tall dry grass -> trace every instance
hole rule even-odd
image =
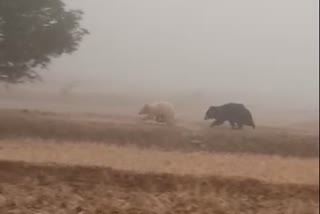
[[[286,156],[306,158],[315,157],[319,157],[319,136],[315,134],[294,133],[284,129],[258,128],[254,131],[249,129],[242,131],[232,131],[228,128],[222,128],[210,129],[197,124],[192,124],[192,128],[184,128],[189,125],[184,123],[174,127],[166,127],[153,124],[144,124],[136,118],[116,117],[101,117],[97,120],[97,115],[93,116],[87,115],[77,115],[59,114],[44,112],[16,111],[0,111],[0,138],[34,138],[89,142],[101,142],[109,144],[124,145],[134,145],[143,148],[149,148],[156,147],[163,150],[198,151],[214,152],[243,153]]]
[[[256,214],[316,214],[319,207],[319,188],[315,186],[305,185],[273,184],[264,183],[250,179],[235,179],[216,176],[197,177],[193,176],[180,176],[168,174],[140,173],[93,167],[82,167],[35,165],[17,162],[10,162],[0,161],[0,213],[35,213],[47,214],[51,213],[64,214],[108,214],[112,213],[117,214],[237,214],[241,213]]]
[[[224,176],[253,178],[272,183],[318,184],[319,180],[319,164],[318,159],[285,158],[278,156],[255,155],[249,154],[238,154],[195,152],[187,153],[176,151],[161,151],[153,149],[143,149],[131,146],[118,146],[91,142],[87,143],[69,142],[57,142],[53,140],[17,139],[13,140],[0,140],[0,160],[25,161],[33,163],[53,163],[69,165],[78,165],[97,166],[112,167],[117,169],[137,171],[138,172],[150,172],[180,174],[200,175],[219,175]]]
[[[286,130],[263,128],[252,131],[233,132],[228,129],[208,129],[199,124],[189,124],[183,123],[171,128],[139,123],[135,118],[81,114],[77,115],[30,111],[4,111],[0,110],[0,213],[83,214],[89,213],[110,214],[234,214],[242,213],[263,214],[317,214],[319,207],[319,183],[318,134],[296,133]]]

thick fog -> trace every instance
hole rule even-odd
[[[54,80],[58,82],[75,80],[91,86],[96,86],[130,92],[134,90],[177,91],[194,90],[248,93],[292,94],[301,98],[308,96],[315,98],[318,92],[318,0],[272,0],[268,1],[256,0],[235,0],[219,1],[203,0],[199,1],[191,0],[135,0],[97,0],[93,1],[81,0],[68,0],[68,5],[72,8],[79,8],[85,12],[83,24],[91,33],[83,42],[78,52],[72,55],[56,60],[44,77],[46,81]]]
[[[78,51],[71,55],[65,55],[53,61],[48,71],[42,71],[43,85],[50,87],[60,86],[74,81],[84,90],[133,94],[189,94],[213,97],[218,95],[225,98],[223,101],[241,101],[254,103],[255,99],[287,105],[304,105],[309,108],[318,108],[319,63],[318,59],[319,45],[318,0],[213,0],[134,0],[67,0],[67,4],[70,8],[84,10],[82,25],[91,32],[84,39]]]

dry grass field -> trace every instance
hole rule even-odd
[[[195,151],[260,154],[299,157],[303,158],[318,157],[318,145],[319,135],[315,132],[310,133],[299,129],[292,129],[268,127],[258,127],[255,131],[249,128],[242,131],[233,131],[228,127],[219,127],[215,129],[208,128],[208,124],[191,122],[178,121],[175,126],[169,127],[152,123],[143,123],[138,117],[132,116],[84,114],[74,114],[66,113],[60,114],[49,112],[22,110],[0,110],[1,121],[0,126],[0,138],[28,138],[51,139],[75,142],[100,142],[119,145],[134,145],[141,148],[155,148],[163,150],[178,150],[188,152]]]
[[[50,140],[23,139],[9,140],[1,140],[0,160],[21,161],[40,164],[43,163],[67,165],[95,166],[104,167],[111,167],[122,170],[126,170],[144,173],[165,173],[181,175],[210,176],[242,177],[256,179],[270,183],[276,183],[307,184],[318,185],[319,163],[316,159],[309,158],[302,161],[300,158],[291,157],[285,158],[278,156],[243,154],[214,153],[202,152],[163,151],[155,149],[143,149],[132,146],[120,146],[89,142],[75,143]]]
[[[293,128],[259,127],[255,130],[232,131],[227,127],[209,129],[205,123],[180,121],[173,127],[168,127],[151,123],[142,123],[136,116],[128,116],[99,114],[59,113],[24,110],[0,110],[0,213],[25,214],[89,214],[93,213],[120,214],[124,213],[135,214],[213,214],[236,214],[240,213],[265,214],[317,214],[319,207],[319,168],[318,133],[312,130]]]
[[[265,213],[308,214],[317,213],[318,205],[318,187],[313,185],[271,184],[252,179],[211,176],[199,177],[157,173],[139,173],[131,171],[120,171],[109,168],[60,166],[49,165],[51,166],[0,161],[0,178],[1,184],[0,213],[127,213],[131,214],[188,213],[224,214],[229,213]]]

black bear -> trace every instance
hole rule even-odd
[[[243,104],[233,103],[229,103],[221,106],[211,106],[207,111],[205,115],[205,120],[211,119],[215,119],[215,120],[211,125],[211,127],[223,124],[226,121],[228,121],[233,129],[235,129],[237,124],[237,129],[242,129],[243,125],[252,126],[250,127],[255,128],[255,125],[252,116],[250,112]]]

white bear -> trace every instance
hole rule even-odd
[[[175,110],[172,104],[168,102],[156,102],[149,104],[145,104],[142,108],[139,113],[141,115],[145,115],[147,116],[143,119],[146,120],[154,120],[158,122],[162,122],[164,123],[171,124],[174,122],[175,118]]]

